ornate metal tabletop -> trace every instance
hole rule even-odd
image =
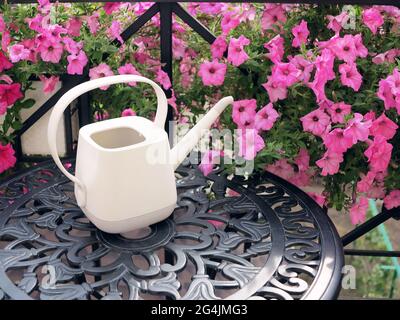
[[[59,171],[52,162],[45,162],[0,183],[0,299],[331,299],[337,296],[340,285],[343,252],[340,240],[332,223],[320,207],[302,191],[280,178],[267,172],[249,179],[228,176],[219,168],[206,177],[195,167],[190,165],[182,166],[176,172],[178,195],[177,207],[169,219],[129,235],[114,235],[103,233],[87,220],[75,202],[72,185]],[[73,172],[73,160],[65,163]]]

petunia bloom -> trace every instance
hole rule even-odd
[[[362,77],[360,73],[358,72],[357,67],[355,63],[351,63],[349,64],[341,64],[339,67],[339,71],[341,75],[341,82],[342,84],[351,88],[355,91],[358,92],[362,83]]]
[[[245,51],[244,50],[244,46],[246,46],[250,44],[250,40],[245,37],[245,36],[241,35],[239,38],[235,39],[236,38],[231,38],[228,48],[228,61],[232,63],[234,66],[238,66],[245,62],[249,57]]]
[[[160,68],[159,68],[157,72],[156,77],[157,82],[161,84],[166,91],[172,87],[171,81],[167,73]]]
[[[253,160],[259,151],[263,149],[265,145],[264,140],[257,132],[256,130],[252,129],[247,129],[245,130],[240,130],[243,132],[239,135],[238,139],[239,145],[239,156],[240,156],[247,160]]]
[[[326,113],[319,109],[317,109],[300,118],[300,119],[302,123],[304,131],[307,131],[313,133],[314,135],[321,136],[325,133],[330,123],[330,118]]]
[[[227,49],[228,45],[227,46],[226,40],[224,36],[218,36],[211,46],[211,50],[212,58],[214,59],[218,59],[222,58],[224,54]]]
[[[136,116],[136,112],[132,109],[131,108],[128,108],[124,109],[121,113],[121,117],[134,116]]]
[[[0,174],[7,170],[15,165],[16,161],[16,157],[14,156],[15,152],[10,143],[4,145],[0,143]]]
[[[384,137],[388,140],[392,139],[396,133],[397,128],[398,130],[398,125],[391,120],[383,113],[382,114],[382,115],[372,122],[372,125],[370,129],[370,134],[374,136],[380,135]]]
[[[63,51],[63,45],[59,42],[56,40],[44,40],[40,45],[38,49],[40,53],[41,59],[46,62],[58,63],[61,59]]]
[[[75,74],[82,75],[84,67],[87,65],[88,61],[87,57],[84,51],[82,49],[77,55],[73,54],[69,55],[67,58],[68,63],[67,68],[67,73],[72,75]]]
[[[21,85],[18,83],[14,83],[12,84],[0,84],[0,105],[2,104],[6,106],[7,107],[13,105],[15,102],[23,97],[23,95],[21,91]]]
[[[265,131],[270,130],[279,116],[278,112],[273,108],[273,104],[269,102],[269,104],[265,106],[257,112],[256,116],[255,117],[255,128],[260,131],[262,130]]]
[[[300,47],[303,44],[307,43],[307,40],[310,33],[308,29],[307,22],[303,20],[299,23],[299,24],[292,28],[292,33],[294,37],[292,42],[292,46],[296,48],[296,47]]]
[[[368,199],[365,197],[360,197],[359,202],[354,204],[353,205],[350,210],[350,219],[352,224],[354,225],[359,224],[364,222],[366,218],[366,213],[368,209],[369,205]]]
[[[201,78],[204,86],[218,86],[223,84],[225,79],[225,76],[227,68],[226,64],[222,63],[220,63],[216,60],[210,61],[206,61],[201,64],[199,69],[198,74]]]
[[[234,101],[232,111],[232,118],[235,123],[241,128],[246,127],[250,127],[254,124],[256,113],[257,104],[255,99],[243,99],[245,100],[240,100]]]
[[[9,47],[9,54],[11,62],[16,63],[22,60],[27,60],[30,55],[30,50],[26,49],[23,45],[19,44],[12,45],[14,46]]]
[[[324,153],[324,157],[317,161],[316,160],[316,165],[322,169],[321,175],[324,176],[336,174],[339,171],[340,163],[343,162],[343,154],[341,153],[336,153],[328,151]]]
[[[0,49],[0,72],[3,72],[5,70],[10,69],[13,65],[7,58]]]
[[[345,121],[344,117],[349,114],[351,113],[351,105],[347,104],[343,102],[340,102],[330,105],[327,109],[331,117],[333,123],[344,123]]]
[[[370,170],[376,172],[382,172],[387,170],[391,158],[393,147],[394,146],[387,142],[387,139],[383,136],[377,134],[372,142],[369,142],[369,146],[364,153],[368,160],[369,164]]]
[[[59,82],[59,77],[55,76],[51,76],[47,78],[46,76],[42,75],[40,75],[39,78],[43,85],[43,92],[46,94],[52,93],[54,91],[55,87]]]
[[[389,210],[400,206],[400,190],[392,190],[384,199],[384,206]]]
[[[353,145],[353,140],[352,138],[345,135],[344,134],[344,130],[340,128],[336,128],[324,136],[324,144],[327,148],[330,151],[334,153],[342,153],[346,151]]]
[[[363,11],[362,16],[363,23],[370,29],[373,34],[376,34],[378,28],[382,26],[384,24],[384,20],[379,10],[375,8],[370,8]]]
[[[349,120],[347,126],[344,131],[344,135],[349,138],[352,139],[353,144],[357,143],[357,141],[365,141],[367,140],[370,133],[370,128],[372,124],[372,121],[367,119],[360,114],[359,113],[355,113],[353,118]]]
[[[89,71],[89,76],[91,80],[114,75],[114,74],[110,67],[105,63],[101,63],[96,67],[91,68]],[[103,86],[99,88],[102,90],[107,90],[109,86]]]
[[[137,70],[131,63],[128,63],[124,65],[119,67],[118,69],[118,73],[121,75],[125,75],[129,74],[134,75],[139,75],[140,77],[140,73]],[[136,86],[136,82],[129,82],[128,84],[131,86]]]

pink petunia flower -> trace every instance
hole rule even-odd
[[[82,20],[78,17],[74,17],[67,21],[67,23],[66,28],[69,35],[75,37],[79,37],[80,35],[80,30],[82,26]]]
[[[117,39],[122,45],[124,42],[121,36],[121,33],[122,29],[121,24],[117,21],[113,21],[111,25],[106,31],[108,37],[112,40]]]
[[[368,199],[365,197],[360,197],[359,202],[354,204],[353,205],[350,210],[350,219],[352,224],[354,225],[365,222],[366,216],[366,215],[369,205]]]
[[[344,131],[344,135],[349,138],[352,139],[353,144],[357,143],[357,141],[365,141],[367,140],[370,133],[370,128],[372,124],[372,121],[370,120],[365,119],[361,114],[357,113],[355,113],[353,119],[350,119],[347,126]]]
[[[363,153],[368,159],[370,170],[376,172],[382,172],[387,170],[390,161],[393,148],[394,146],[387,142],[387,139],[383,136],[377,134],[372,142],[369,142],[369,148]]]
[[[63,53],[63,46],[59,41],[55,40],[44,40],[40,45],[38,48],[42,60],[46,62],[59,63]]]
[[[6,24],[5,24],[3,16],[0,14],[0,32],[2,32],[6,30]]]
[[[327,49],[323,49],[320,55],[316,58],[315,62],[316,70],[313,82],[309,86],[313,91],[316,96],[318,103],[322,101],[326,101],[327,99],[325,92],[325,86],[328,81],[337,78],[333,69],[335,57],[331,50]]]
[[[2,104],[6,107],[13,105],[15,102],[24,97],[21,91],[21,85],[18,83],[14,83],[12,84],[0,84],[0,105]]]
[[[22,44],[16,44],[10,47],[9,48],[9,54],[11,62],[16,63],[22,60],[26,60],[29,58],[30,54],[30,50],[26,49]]]
[[[223,35],[225,35],[229,34],[230,31],[236,28],[240,24],[240,20],[237,16],[236,12],[232,11],[227,11],[223,13],[223,16],[221,22],[221,26],[223,33]]]
[[[240,130],[243,132],[238,136],[239,148],[239,156],[240,156],[247,160],[253,160],[259,151],[263,149],[265,145],[264,140],[257,132],[256,130],[252,129],[248,129],[244,130]]]
[[[227,68],[226,64],[222,63],[220,63],[215,59],[212,61],[206,61],[201,64],[199,69],[198,74],[201,78],[204,86],[218,86],[223,84],[225,79],[225,76]]]
[[[392,190],[384,199],[384,204],[386,208],[387,209],[389,210],[400,206],[400,190]]]
[[[86,21],[89,28],[90,33],[94,35],[94,34],[98,33],[96,32],[100,29],[99,16],[99,15],[96,11],[94,14],[88,17],[87,17]]]
[[[89,76],[91,80],[114,75],[114,74],[110,67],[105,63],[101,63],[96,67],[91,68],[89,71]],[[104,86],[99,88],[102,90],[107,90],[109,86]]]
[[[380,12],[380,11],[375,8],[370,8],[363,11],[362,16],[363,23],[370,29],[373,34],[376,34],[378,28],[382,26],[384,24],[384,20]]]
[[[310,61],[306,59],[302,56],[300,55],[296,55],[296,56],[289,58],[290,63],[296,67],[300,72],[299,71],[298,79],[299,81],[303,81],[304,83],[308,83],[310,79],[312,71],[314,70],[314,64]]]
[[[333,30],[335,33],[335,35],[339,35],[339,34],[341,30],[347,23],[350,18],[350,17],[347,12],[342,12],[342,13],[336,16],[334,16],[328,15],[327,17],[329,21],[327,28]]]
[[[83,46],[83,42],[82,41],[78,42],[74,41],[72,38],[68,37],[64,37],[63,40],[63,42],[68,53],[74,55],[78,55],[79,51],[82,50]]]
[[[82,49],[77,55],[73,54],[68,56],[67,59],[68,63],[67,68],[67,73],[72,75],[75,74],[82,75],[84,67],[87,65],[88,61],[87,57],[84,51]]]
[[[128,108],[124,109],[121,113],[121,117],[134,116],[136,116],[136,112],[132,109],[131,108]]]
[[[234,101],[233,105],[232,114],[232,118],[235,123],[240,127],[246,127],[244,128],[251,127],[254,123],[256,112],[257,104],[255,99],[245,100],[247,99],[243,100]]]
[[[217,15],[221,13],[225,6],[225,4],[223,3],[213,2],[215,3],[210,3],[204,2],[206,3],[199,3],[198,8],[200,12],[211,15]]]
[[[370,134],[374,136],[376,136],[380,135],[384,137],[388,140],[392,139],[394,136],[398,127],[398,125],[391,120],[383,113],[382,114],[382,115],[372,122],[372,125],[370,129]]]
[[[344,135],[344,130],[340,128],[336,128],[324,136],[324,144],[330,152],[335,153],[342,153],[348,150],[353,144],[353,140],[351,137]]]
[[[261,20],[261,26],[263,30],[270,30],[278,27],[285,23],[287,19],[285,11],[283,5],[277,4],[272,4],[267,3],[265,6]]]
[[[16,161],[16,157],[14,156],[15,152],[10,143],[3,145],[0,142],[0,174],[7,170],[15,165]]]
[[[284,54],[284,38],[279,35],[277,35],[269,41],[268,42],[264,44],[264,49],[265,48],[270,52],[266,55],[274,64],[281,62],[283,58]]]
[[[316,161],[316,165],[320,168],[322,169],[321,175],[324,176],[336,174],[339,171],[340,163],[343,162],[343,154],[341,153],[335,153],[328,150],[320,160]]]
[[[9,69],[13,67],[13,65],[7,58],[3,53],[4,52],[0,51],[0,72],[4,72],[2,71]]]
[[[260,131],[262,130],[265,131],[270,130],[279,116],[278,112],[273,108],[273,104],[269,103],[261,109],[259,110],[255,116],[255,128]]]
[[[40,75],[39,78],[43,85],[43,92],[46,94],[52,93],[54,91],[55,87],[59,82],[59,77],[57,76],[50,76],[48,79],[46,76],[42,75]]]
[[[377,95],[382,101],[383,99],[385,109],[387,110],[391,108],[396,108],[397,106],[396,97],[393,93],[392,91],[392,87],[390,82],[388,79],[389,77],[385,79],[381,79],[379,82],[379,86],[378,90]],[[400,115],[400,109],[398,109],[399,113]]]
[[[351,88],[355,91],[358,92],[362,83],[362,77],[360,73],[358,72],[357,67],[355,63],[351,63],[349,64],[341,64],[339,67],[339,71],[341,75],[341,82],[342,84]]]
[[[330,115],[333,123],[344,123],[345,121],[344,117],[349,114],[351,113],[351,105],[347,104],[343,102],[338,102],[340,103],[335,103],[331,105],[326,109]]]
[[[354,44],[354,45],[356,49],[357,56],[361,58],[366,58],[368,55],[368,49],[364,46],[362,36],[361,34],[357,34],[353,36]]]
[[[126,74],[137,75],[141,75],[131,63],[130,63],[125,64],[125,65],[118,68],[118,73],[122,75]],[[128,84],[131,86],[136,86],[136,82],[129,82]]]
[[[238,39],[232,38],[231,39],[228,48],[228,62],[231,62],[234,66],[238,66],[245,62],[249,57],[247,54],[244,50],[244,46],[246,46],[250,44],[250,40],[245,37],[245,36],[241,35]]]
[[[290,63],[276,63],[272,68],[272,81],[280,84],[283,86],[288,87],[299,81],[300,73],[300,71],[296,68],[294,64]]]
[[[310,156],[306,148],[301,148],[298,154],[294,160],[295,163],[298,167],[299,171],[305,171],[309,169]]]
[[[116,11],[121,7],[122,3],[120,2],[106,2],[103,8],[104,10],[107,15],[111,15],[112,13]]]
[[[218,36],[211,46],[211,50],[212,58],[214,59],[218,59],[222,58],[224,54],[227,49],[228,45],[227,46],[226,40],[224,36]]]
[[[369,171],[366,176],[365,174],[359,182],[358,180],[357,187],[357,192],[363,192],[365,193],[369,191],[372,186],[373,185],[376,174],[375,172]]]
[[[222,155],[222,151],[214,150],[209,150],[204,153],[199,166],[198,167],[202,173],[206,176],[210,174],[212,171],[215,164],[219,164],[220,162],[220,156]]]
[[[308,37],[310,33],[308,29],[307,22],[303,20],[299,23],[299,24],[292,28],[292,33],[294,37],[292,42],[292,46],[296,48],[296,47],[300,47],[302,44],[306,44],[308,40]]]
[[[7,30],[6,30],[2,32],[1,45],[1,49],[5,52],[7,52],[9,45],[11,42],[11,35],[9,31]]]
[[[346,34],[343,38],[338,38],[334,41],[333,46],[333,51],[338,58],[345,61],[345,62],[350,63],[354,62],[356,59],[358,54],[357,51],[354,38],[352,35],[351,35]]]
[[[171,88],[172,86],[171,81],[167,73],[165,72],[160,68],[158,68],[158,70],[156,74],[156,81],[161,84],[164,89],[167,90]]]
[[[269,99],[272,103],[273,103],[279,100],[283,100],[287,98],[287,94],[288,92],[287,87],[281,84],[276,81],[274,81],[272,77],[268,77],[268,81],[262,85],[268,93]]]
[[[326,113],[319,109],[317,109],[300,118],[300,119],[302,123],[304,131],[310,132],[314,134],[314,135],[321,136],[325,134],[323,133],[326,133],[328,127],[331,121],[329,116]]]

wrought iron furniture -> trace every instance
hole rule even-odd
[[[203,25],[193,17],[178,3],[172,0],[164,0],[162,1],[156,1],[153,6],[149,9],[128,27],[120,36],[125,40],[129,39],[132,36],[149,20],[156,14],[160,13],[160,58],[163,65],[163,69],[169,76],[172,81],[172,17],[174,13],[179,17],[208,43],[212,44],[216,37]],[[38,110],[29,118],[25,121],[21,129],[18,129],[15,147],[19,161],[38,161],[44,159],[33,157],[27,157],[22,154],[21,143],[21,135],[25,133],[36,121],[48,111],[62,95],[72,87],[84,81],[88,80],[88,68],[82,76],[67,76],[63,77],[63,85],[61,89]],[[389,210],[384,210],[380,213],[344,236],[342,240],[344,246],[348,245],[363,235],[375,228],[382,223],[392,218],[399,219],[400,215],[400,208]],[[399,6],[398,1],[392,0],[329,0],[323,1],[324,5],[333,4],[341,4],[392,5]],[[79,114],[79,125],[83,126],[91,121],[90,101],[88,96],[85,95],[80,98],[76,109]],[[376,256],[387,256],[400,257],[399,251],[345,249],[345,253],[351,255]],[[66,129],[67,150],[70,156],[74,156],[72,133],[70,116],[71,110],[67,110],[65,119]],[[319,0],[241,0],[238,2],[247,2],[296,3],[304,3],[317,4],[323,2]],[[32,3],[36,0],[7,0],[8,3]],[[98,0],[62,0],[58,2],[98,2]],[[196,0],[193,2],[232,2],[227,0]],[[168,124],[172,117],[172,111],[170,109],[166,125],[166,129],[168,132]],[[172,95],[169,89],[166,93],[169,98]],[[106,0],[109,2],[116,2],[120,0]],[[188,0],[184,0],[180,2],[189,2]],[[0,0],[0,4],[5,1]],[[132,0],[127,0],[124,2],[129,2]],[[246,72],[245,68],[241,71]]]
[[[125,236],[104,233],[89,223],[75,202],[72,185],[52,162],[48,161],[40,164],[7,180],[0,185],[0,299],[222,299],[334,299],[340,290],[343,253],[340,238],[328,217],[316,203],[297,187],[270,173],[255,176],[248,180],[237,176],[230,178],[219,168],[206,177],[195,167],[189,164],[181,165],[176,172],[178,193],[177,207],[170,218],[153,226],[147,233]],[[73,161],[65,164],[73,171]]]

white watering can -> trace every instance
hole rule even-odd
[[[88,218],[92,222],[100,229],[109,233],[124,233],[153,224],[167,218],[173,211],[176,205],[177,195],[174,171],[201,138],[203,131],[211,126],[226,107],[233,102],[233,97],[226,97],[219,101],[171,150],[167,134],[164,130],[168,106],[167,99],[161,88],[154,82],[144,77],[133,75],[118,75],[92,80],[78,85],[63,95],[53,109],[48,125],[48,141],[52,157],[61,172],[74,183],[77,203]],[[56,141],[57,128],[65,109],[80,95],[94,89],[119,83],[128,83],[130,82],[143,82],[151,85],[156,92],[158,105],[154,122],[139,116],[122,117],[90,124],[80,128],[76,162],[75,176],[69,173],[62,164],[58,155]]]

